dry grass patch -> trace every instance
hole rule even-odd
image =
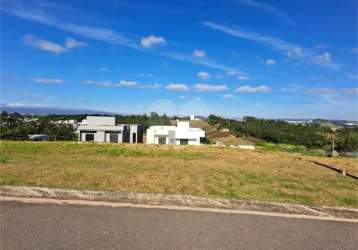
[[[163,193],[246,199],[326,205],[358,207],[357,181],[341,175],[307,161],[313,157],[301,156],[288,153],[247,151],[210,146],[194,147],[139,145],[123,144],[119,145],[74,143],[68,142],[1,142],[0,184],[13,185],[27,185],[66,188],[122,191]],[[353,166],[351,160],[335,158],[337,165]]]

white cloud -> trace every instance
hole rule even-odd
[[[210,78],[210,74],[206,72],[199,72],[197,75],[200,79],[205,80],[209,79]]]
[[[5,103],[2,103],[0,104],[6,107],[18,107],[27,106],[23,103],[17,102],[9,102]]]
[[[240,75],[236,77],[238,78],[236,79],[245,81],[247,80],[250,80],[250,77],[248,76]]]
[[[347,77],[348,79],[353,80],[358,80],[358,74],[348,74]]]
[[[141,84],[136,81],[128,80],[120,80],[120,81],[116,83],[112,83],[114,82],[108,80],[102,81],[97,82],[93,80],[83,80],[85,81],[81,81],[81,83],[86,84],[93,84],[102,87],[128,87],[144,89],[157,89],[161,88],[162,85],[158,83],[146,84]]]
[[[33,78],[32,81],[37,83],[46,84],[61,84],[65,81],[63,79],[59,79],[47,78]]]
[[[199,92],[219,92],[228,90],[228,89],[227,85],[217,85],[201,84],[196,84],[194,87],[195,90]]]
[[[153,35],[149,35],[151,36],[141,38],[140,44],[141,42],[142,47],[146,48],[150,48],[157,45],[164,45],[166,44],[166,40],[162,37],[158,37]]]
[[[142,78],[146,77],[144,78],[150,78],[154,77],[154,75],[150,73],[140,73],[136,76]]]
[[[143,52],[143,47],[134,39],[127,37],[125,37],[120,33],[114,30],[95,26],[84,25],[66,21],[66,20],[55,15],[57,11],[55,4],[49,4],[40,0],[38,1],[30,1],[22,2],[15,0],[2,3],[1,11],[13,16],[26,20],[31,21],[52,27],[61,30],[77,35],[80,35],[87,38],[108,43],[114,45],[124,46],[136,50]],[[194,54],[200,56],[198,57],[189,54],[185,54],[169,51],[151,51],[149,52],[158,55],[175,60],[177,60],[199,65],[203,65],[212,68],[223,70],[234,70],[234,69],[223,64],[205,58],[205,51],[197,50]],[[64,7],[69,11],[75,13],[77,10],[67,6]]]
[[[195,49],[192,53],[193,56],[195,57],[202,58],[206,57],[206,52],[203,50]]]
[[[84,80],[82,81],[81,82],[81,83],[86,84],[93,84],[96,82],[93,80]]]
[[[265,62],[265,64],[269,66],[272,65],[276,64],[276,61],[272,59],[267,59]]]
[[[285,56],[289,58],[294,60],[303,61],[309,64],[313,64],[317,65],[331,69],[339,69],[340,65],[333,62],[329,53],[327,52],[320,55],[315,51],[311,49],[302,47],[302,46],[293,43],[287,42],[281,39],[275,37],[267,36],[252,32],[247,32],[242,30],[237,27],[233,28],[208,21],[201,24],[212,29],[217,30],[230,35],[255,42],[263,44],[270,47],[274,50],[279,52]]]
[[[121,81],[113,86],[118,87],[134,87],[138,85],[138,82],[129,80],[119,80]]]
[[[181,99],[185,99],[187,97],[183,95],[182,95],[178,97]]]
[[[200,101],[201,99],[201,97],[198,97],[198,96],[194,98],[196,101]]]
[[[158,89],[162,87],[162,85],[158,83],[154,83],[152,84],[140,85],[141,88],[148,89]]]
[[[314,94],[331,94],[336,92],[336,90],[331,88],[321,87],[317,87],[312,88],[307,88],[305,89],[305,93]]]
[[[285,92],[295,92],[299,91],[303,89],[303,87],[299,86],[293,86],[289,87],[284,87],[280,89],[280,91]]]
[[[171,83],[173,84],[168,84],[166,87],[166,89],[174,91],[182,92],[186,92],[190,90],[188,86],[186,84],[176,83]]]
[[[256,87],[248,86],[250,85],[245,85],[240,87],[235,90],[236,92],[245,93],[267,93],[271,91],[271,89],[270,87],[265,85],[261,85]]]
[[[344,88],[343,91],[344,94],[353,95],[358,95],[358,88]]]
[[[112,82],[110,81],[101,81],[97,83],[98,86],[103,87],[112,87]]]
[[[22,39],[25,45],[31,46],[35,47],[44,51],[47,51],[52,53],[59,54],[63,53],[67,51],[67,49],[56,43],[41,39],[42,38],[37,38],[34,36],[30,34],[25,34]]]
[[[237,2],[243,5],[256,8],[261,9],[267,12],[271,13],[275,15],[286,22],[290,24],[293,24],[293,20],[285,13],[274,6],[264,3],[258,1],[250,0],[234,0]]]
[[[69,49],[80,47],[84,47],[88,45],[84,42],[78,41],[72,38],[67,38],[65,42],[65,47]]]
[[[245,74],[245,73],[236,69],[232,68],[220,63],[214,61],[207,58],[201,58],[190,55],[182,54],[174,52],[161,51],[159,54],[166,57],[177,60],[182,61],[189,62],[194,64],[206,66],[211,68],[218,69],[224,71],[233,71],[237,72],[241,74]]]
[[[331,97],[338,96],[338,94],[341,94],[354,95],[358,94],[358,88],[347,88],[339,89],[327,87],[305,87],[298,85],[292,85],[292,86],[281,88],[280,90],[284,92],[300,92],[308,94],[318,95],[322,97]]]
[[[321,65],[327,65],[332,63],[332,61],[330,53],[326,52],[323,52],[323,53],[316,56],[312,59],[312,61],[314,64]]]
[[[226,76],[238,78],[236,79],[240,80],[248,80],[251,78],[246,74],[245,73],[235,70],[229,70],[225,72]]]
[[[223,95],[223,98],[226,99],[231,99],[235,97],[235,96],[231,94],[230,94]]]

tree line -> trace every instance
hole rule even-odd
[[[8,113],[4,110],[0,116],[0,139],[5,140],[29,140],[29,135],[38,134],[47,134],[51,140],[77,140],[76,129],[76,124],[86,118],[87,114],[79,115],[55,115],[57,114],[43,116],[31,115],[24,115],[17,113]],[[170,125],[171,118],[166,115],[160,115],[154,112],[148,114],[138,115],[116,115],[116,124],[143,124],[145,128],[147,128],[152,125]],[[62,123],[57,121],[68,121],[73,120],[75,124]]]
[[[240,136],[247,136],[259,138],[268,142],[298,145],[303,145],[309,148],[330,148],[333,138],[335,141],[337,150],[342,151],[358,151],[358,128],[342,128],[334,131],[328,127],[323,126],[318,122],[303,124],[291,124],[284,121],[263,119],[259,119],[254,117],[244,117],[243,121],[222,118],[211,114],[208,118],[208,123],[216,126],[219,128],[228,128],[233,135]]]

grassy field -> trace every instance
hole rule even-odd
[[[314,157],[282,152],[249,151],[211,146],[189,147],[120,144],[122,145],[87,144],[68,142],[9,142],[1,141],[0,146],[0,185],[22,185],[67,188],[81,189],[163,193],[232,198],[324,205],[358,207],[358,182],[327,169],[307,161],[311,159],[316,159],[348,169],[352,172],[358,173],[357,159],[334,159],[318,157]]]

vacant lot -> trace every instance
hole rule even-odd
[[[358,182],[348,177],[342,176],[332,171],[309,162],[308,159],[318,159],[329,163],[332,159],[303,156],[288,153],[272,152],[256,152],[210,146],[190,147],[135,145],[123,144],[119,145],[87,144],[68,142],[0,142],[0,184],[7,185],[24,185],[95,190],[107,190],[141,192],[152,192],[246,199],[313,204],[358,207]],[[353,172],[358,172],[357,162],[353,159],[333,159],[334,163],[338,166],[345,167]]]

